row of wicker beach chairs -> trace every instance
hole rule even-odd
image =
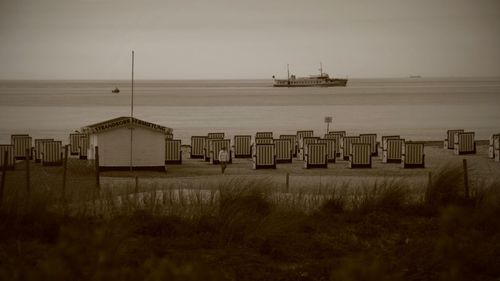
[[[253,138],[249,135],[235,135],[232,147],[230,139],[225,139],[225,133],[210,133],[205,136],[191,136],[190,158],[202,159],[213,164],[219,164],[218,153],[225,146],[230,152],[230,164],[233,158],[252,158],[253,169],[274,169],[279,163],[291,163],[293,158],[303,161],[305,168],[327,168],[329,163],[335,163],[338,159],[348,161],[349,168],[372,168],[372,156],[378,156],[379,147],[376,134],[362,134],[358,136],[346,136],[346,131],[333,131],[325,134],[323,138],[315,137],[312,130],[299,131],[294,135],[281,135],[277,138],[273,138],[273,132],[257,132]],[[403,168],[410,168],[425,167],[424,156],[424,144],[419,142],[406,142],[398,136],[383,136],[382,141],[383,145],[382,150],[384,163],[401,163]],[[181,140],[166,140],[166,164],[182,164]]]
[[[35,163],[40,163],[44,166],[59,166],[63,164],[64,148],[62,141],[46,138],[34,139],[27,134],[15,134],[11,136],[11,144],[0,144],[0,167],[6,166],[7,169],[14,169],[16,160],[34,160]],[[78,133],[72,133],[69,137],[69,154],[78,156],[81,159],[87,159],[87,153],[89,146],[88,134]],[[7,158],[4,157],[6,152]]]
[[[448,130],[444,142],[444,148],[447,149],[453,150],[456,155],[472,154],[476,154],[475,132],[465,132],[464,129],[454,129],[452,130]],[[500,133],[495,133],[490,136],[489,143],[488,157],[495,160],[496,162],[500,162]]]

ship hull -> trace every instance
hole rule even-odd
[[[326,82],[315,84],[306,83],[302,83],[295,81],[290,81],[290,83],[289,84],[287,80],[282,80],[278,82],[276,81],[274,82],[273,87],[345,87],[347,84],[348,80],[346,79],[334,79],[334,80]]]

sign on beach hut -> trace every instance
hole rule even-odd
[[[15,145],[9,144],[0,144],[0,168],[6,167],[6,169],[14,169],[15,165],[14,146]],[[8,161],[4,162],[4,156],[6,152],[7,154],[7,160]]]
[[[234,149],[233,147],[234,153],[234,157],[237,158],[251,158],[252,154],[252,152],[251,135],[235,135],[234,138]]]
[[[63,162],[62,143],[61,141],[49,141],[47,142],[43,142],[41,146],[41,162],[43,166],[57,166],[62,165]]]
[[[26,159],[26,151],[29,150],[28,154],[28,158],[31,159],[32,157],[32,138],[27,134],[13,134],[15,135],[11,135],[11,144],[14,145],[14,155],[15,159]]]
[[[46,138],[48,139],[35,139],[34,141],[35,149],[34,153],[35,163],[40,163],[42,158],[41,152],[42,150],[42,145],[45,141],[46,142],[54,141],[54,139],[50,139]]]
[[[182,164],[181,140],[167,139],[165,139],[165,164]]]

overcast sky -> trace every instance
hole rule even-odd
[[[406,77],[410,75],[421,75],[426,77],[471,76],[500,76],[500,0],[494,0],[290,0],[134,0],[0,0],[0,79],[129,79],[131,50],[136,52],[136,78],[141,79],[206,79],[229,78],[269,78],[273,75],[286,77],[286,63],[290,64],[291,72],[300,75],[315,74],[322,61],[325,72],[342,77]]]

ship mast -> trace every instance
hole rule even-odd
[[[290,83],[290,79],[289,68],[289,64],[287,64],[287,76],[288,86]]]
[[[322,62],[320,62],[320,70],[319,68],[320,72],[320,76],[323,76]]]

